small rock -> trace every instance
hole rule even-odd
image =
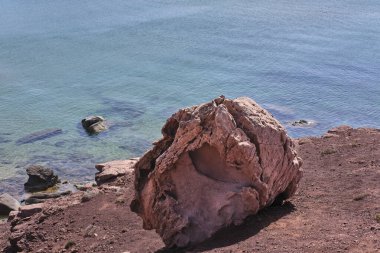
[[[45,221],[48,216],[44,214],[41,214],[38,219],[38,222],[36,223],[41,223]],[[44,232],[45,234],[46,236],[46,232]]]
[[[359,194],[353,197],[354,202],[355,201],[359,201],[364,199],[369,196],[371,195],[367,193],[362,193],[360,194]]]
[[[6,193],[0,195],[0,215],[7,215],[12,211],[18,210],[19,206],[20,208],[20,203],[14,198],[10,195]]]
[[[8,216],[8,222],[12,221],[15,217],[16,219],[17,213],[18,215],[18,210],[16,211],[11,211]]]
[[[300,120],[294,121],[290,123],[292,126],[297,127],[304,127],[311,126],[315,125],[315,122],[311,121],[307,121],[307,120],[302,119]]]
[[[322,138],[329,139],[327,138],[332,138],[339,137],[339,135],[331,133],[327,133],[323,135]]]
[[[37,165],[34,165],[27,168],[26,171],[29,177],[27,182],[24,184],[25,190],[30,192],[41,191],[45,190],[53,186],[58,183],[58,176],[54,175],[54,173],[52,169]]]
[[[30,204],[41,203],[48,199],[56,198],[67,195],[71,194],[71,191],[64,191],[66,192],[50,193],[41,193],[33,194],[32,196],[25,200],[25,204]]]
[[[45,199],[41,199],[30,197],[29,198],[25,200],[25,204],[28,205],[40,203],[42,203],[46,201]]]
[[[312,141],[308,138],[302,138],[304,139],[299,139],[298,142],[299,145],[302,145],[312,143]]]
[[[90,237],[95,236],[96,226],[92,225],[88,225],[84,230],[83,235],[85,237]]]
[[[82,119],[81,123],[84,129],[90,134],[96,134],[101,132],[107,129],[106,122],[104,118],[100,116],[89,116],[84,119]]]
[[[66,243],[64,248],[67,249],[69,249],[75,245],[75,242],[74,242],[70,240],[71,241],[69,241]]]
[[[115,202],[115,203],[120,204],[126,203],[125,202],[125,198],[123,197],[118,197]]]
[[[327,131],[329,132],[326,132],[332,134],[336,134],[338,135],[350,130],[352,130],[352,127],[344,125],[340,126],[339,126],[335,128],[333,128]]]
[[[138,160],[138,158],[131,158],[133,159],[125,160],[120,160],[112,161],[100,164],[98,164],[94,167],[99,171],[96,175],[95,180],[99,186],[100,185],[110,180],[126,174],[127,173],[132,173],[134,170],[134,166]]]
[[[375,216],[375,220],[379,223],[380,223],[380,213],[377,213]]]
[[[81,199],[81,202],[87,202],[89,201],[96,196],[98,192],[92,191],[88,191],[84,193]]]
[[[88,183],[84,184],[75,184],[74,187],[80,191],[86,191],[91,189],[92,187],[93,189],[93,184],[91,183]]]
[[[43,204],[41,203],[37,204],[35,204],[23,206],[20,207],[19,210],[18,216],[22,218],[30,217],[31,216],[42,211],[43,209]]]

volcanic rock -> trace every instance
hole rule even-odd
[[[168,119],[162,130],[163,137],[135,164],[135,196],[130,208],[143,219],[144,229],[155,229],[168,247],[176,246],[181,247],[195,244],[208,238],[221,228],[234,224],[241,224],[245,218],[272,204],[274,201],[287,199],[295,193],[302,174],[300,169],[301,160],[296,154],[293,143],[277,120],[269,113],[249,98],[226,99],[222,96],[208,103],[180,110]]]
[[[57,182],[58,184],[58,176],[54,175],[54,174],[53,170],[38,165],[34,165],[27,168],[26,171],[29,177],[27,182],[24,185],[25,190],[30,192],[41,191],[48,189],[48,188],[54,186]]]
[[[20,203],[15,199],[13,197],[6,193],[0,195],[0,215],[7,215],[12,211],[16,211],[20,207]]]
[[[104,118],[100,116],[89,116],[83,119],[82,119],[81,123],[84,129],[90,134],[96,134],[101,132],[107,129],[106,122]]]
[[[33,215],[42,211],[43,209],[43,204],[41,203],[36,203],[38,204],[34,204],[23,206],[21,207],[17,215],[20,217],[24,218],[29,217]]]
[[[117,160],[104,163],[95,165],[95,168],[99,171],[95,176],[95,180],[98,185],[101,185],[109,181],[118,177],[123,176],[127,173],[133,173],[134,167],[134,166],[138,160],[138,158],[131,158],[133,159],[125,160]]]

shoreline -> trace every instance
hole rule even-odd
[[[41,144],[40,150],[36,153],[33,146],[28,147],[19,146],[22,148],[31,148],[30,153],[34,155],[19,155],[15,154],[16,159],[12,160],[8,159],[10,154],[5,154],[2,160],[0,157],[0,167],[3,165],[2,172],[7,171],[4,178],[0,179],[0,193],[13,193],[12,196],[22,202],[25,194],[22,185],[28,179],[24,169],[32,165],[40,165],[52,168],[57,175],[64,181],[70,181],[72,188],[77,184],[81,184],[84,182],[94,182],[94,177],[93,175],[96,171],[94,167],[95,163],[110,161],[124,157],[134,157],[137,155],[142,155],[143,150],[147,150],[151,146],[151,142],[144,138],[131,139],[136,144],[120,145],[117,148],[127,148],[122,152],[126,152],[124,156],[120,155],[111,158],[107,155],[96,155],[83,153],[69,152],[67,150],[71,145],[78,146],[78,140],[74,143],[70,144],[68,140],[64,141],[58,138],[67,135],[66,130],[58,129],[53,128],[30,133],[20,139],[31,139],[27,136],[32,136],[37,139],[41,138],[41,134],[48,134],[48,139],[39,140],[37,144]],[[307,120],[308,124],[303,124],[292,126],[292,122],[297,122],[290,120],[281,122],[285,127],[288,133],[292,130],[297,129],[300,131],[307,131],[316,127],[312,124],[319,123],[312,120]],[[91,141],[93,137],[88,138],[83,129],[79,128],[81,138],[85,136],[86,138],[80,141]],[[274,115],[275,112],[282,111],[276,106],[271,105],[267,109],[273,110],[269,112]],[[99,140],[106,140],[111,133],[105,132],[98,136]],[[49,149],[49,147],[58,149],[51,154],[43,154],[45,149]],[[323,133],[315,135],[309,135],[296,138],[321,137]],[[128,149],[131,149],[131,146],[137,146],[135,153],[128,153]],[[90,143],[89,145],[90,149],[94,143]],[[12,143],[16,140],[8,140]],[[57,136],[51,133],[58,133]],[[52,139],[49,138],[52,134]],[[109,153],[107,151],[102,153]]]
[[[380,129],[364,128],[353,129],[347,126],[342,126],[330,130],[322,137],[308,137],[295,139],[297,149],[304,162],[304,175],[298,193],[281,207],[272,206],[247,220],[242,226],[228,228],[225,232],[219,232],[213,238],[186,252],[208,251],[219,252],[226,250],[249,250],[252,240],[257,250],[268,252],[282,252],[280,245],[288,247],[286,252],[344,251],[359,252],[374,252],[380,248],[380,241],[376,239],[380,231],[380,224],[375,217],[380,211],[380,187],[375,183],[380,181]],[[42,249],[51,252],[62,252],[71,240],[75,243],[68,248],[80,252],[92,251],[125,251],[138,252],[155,251],[166,252],[159,236],[152,231],[143,231],[141,220],[129,210],[129,204],[134,194],[132,163],[127,164],[110,162],[98,168],[106,180],[95,187],[86,187],[70,195],[40,204],[25,206],[29,216],[25,219],[25,210],[11,213],[10,222],[0,223],[0,230],[4,232],[13,244],[32,252]],[[0,243],[1,248],[7,247],[8,241],[4,239]],[[256,233],[243,234],[255,228]],[[26,239],[29,235],[36,239],[30,241]],[[37,211],[29,211],[34,207],[39,207]],[[90,248],[95,243],[98,248]],[[293,241],[297,238],[303,242]],[[235,235],[229,238],[232,232]],[[221,243],[227,240],[230,243]]]

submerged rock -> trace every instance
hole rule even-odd
[[[29,192],[42,191],[47,189],[53,186],[58,183],[58,176],[54,175],[54,173],[52,169],[37,165],[34,165],[27,168],[26,171],[29,177],[27,182],[24,185],[25,190]]]
[[[144,105],[130,101],[117,100],[109,98],[104,98],[103,101],[103,105],[106,107],[102,109],[97,111],[97,113],[105,115],[111,115],[119,117],[121,116],[122,117],[126,120],[133,120],[137,118],[142,116],[145,112],[145,108]]]
[[[15,211],[19,209],[20,205],[20,203],[14,198],[10,195],[6,193],[0,195],[0,215],[8,215],[11,211]]]
[[[54,128],[52,129],[47,129],[30,134],[19,139],[16,142],[17,145],[25,144],[29,143],[33,143],[33,142],[49,138],[63,133],[62,129]]]
[[[106,130],[107,129],[106,122],[104,118],[100,116],[89,116],[84,119],[82,119],[81,123],[84,129],[90,134],[96,134]]]
[[[301,120],[296,121],[292,122],[292,125],[295,126],[303,125],[307,125],[309,122],[306,120],[301,119]]]
[[[272,204],[276,200],[282,200],[294,195],[302,175],[301,160],[296,154],[292,140],[288,137],[283,127],[265,110],[249,98],[227,99],[220,97],[209,103],[180,110],[168,119],[162,130],[163,138],[135,164],[135,196],[130,208],[142,218],[145,229],[155,229],[160,235],[167,246],[185,246],[198,243],[208,238],[221,228],[242,223],[245,218]]]
[[[12,141],[1,136],[0,137],[0,143],[7,143]]]

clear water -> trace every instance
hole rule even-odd
[[[223,94],[228,97],[249,96],[267,108],[283,123],[299,119],[309,119],[318,122],[316,126],[309,128],[287,128],[291,136],[319,135],[334,126],[345,124],[356,126],[380,127],[380,4],[379,0],[367,1],[337,0],[333,1],[291,0],[243,1],[239,0],[197,1],[127,1],[123,0],[107,1],[94,0],[84,1],[64,0],[0,0],[0,191],[20,191],[25,178],[24,168],[29,164],[44,164],[53,167],[61,177],[80,181],[94,178],[94,163],[115,159],[123,159],[140,155],[147,149],[152,141],[160,137],[160,129],[166,118],[179,108],[204,102]],[[78,125],[82,118],[92,114],[102,115],[119,126],[95,137],[88,137]],[[49,128],[62,128],[64,134],[30,144],[16,145],[16,140],[33,132]]]

